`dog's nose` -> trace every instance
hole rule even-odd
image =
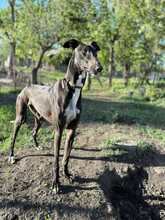
[[[103,68],[101,65],[97,67],[97,72],[101,72]]]

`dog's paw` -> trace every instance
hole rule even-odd
[[[38,146],[35,146],[35,149],[39,151],[40,150],[42,150],[42,148],[39,144]]]
[[[69,176],[71,177],[67,177],[68,180],[71,185],[74,181],[74,179],[72,175]]]
[[[13,157],[15,156],[9,156],[8,161],[10,164],[14,164],[16,161],[17,160]]]
[[[61,193],[60,192],[60,184],[58,183],[53,183],[52,186],[52,193],[57,194]]]
[[[64,173],[65,178],[69,181],[70,184],[73,183],[73,179],[74,179],[72,174],[68,173],[66,173],[68,174]]]

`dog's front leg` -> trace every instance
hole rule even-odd
[[[59,184],[60,186],[59,179],[59,153],[61,141],[62,133],[63,129],[59,128],[57,128],[56,130],[55,128],[54,141],[54,162],[53,177],[53,190],[56,192],[54,193],[58,193],[59,191]]]
[[[62,163],[63,165],[63,171],[66,178],[71,182],[72,182],[72,175],[69,173],[68,168],[68,164],[70,155],[72,148],[73,143],[75,135],[75,129],[70,129],[67,131],[67,135],[65,143],[64,154]]]

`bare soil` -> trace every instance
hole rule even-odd
[[[120,124],[102,123],[102,119],[99,121],[90,120],[86,117],[81,122],[78,130],[78,134],[71,155],[70,165],[70,170],[74,177],[74,183],[69,183],[64,178],[61,170],[61,192],[57,195],[53,193],[51,189],[52,181],[53,153],[53,148],[51,143],[45,144],[42,149],[38,151],[32,147],[33,143],[27,148],[20,150],[16,149],[17,163],[13,165],[9,165],[7,161],[7,154],[0,154],[0,220],[30,220],[37,219],[42,220],[57,219],[78,220],[103,219],[126,220],[165,220],[165,155],[164,149],[155,142],[155,148],[145,153],[136,147],[136,141],[142,138],[142,134],[135,131],[134,124]],[[110,155],[104,144],[106,140],[119,135],[123,142],[115,146],[122,153]],[[63,149],[61,149],[60,156],[60,161],[63,154]],[[84,115],[88,114],[84,108]]]

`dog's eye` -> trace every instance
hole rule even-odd
[[[83,54],[85,56],[87,56],[90,52],[90,48],[88,46],[84,49]]]
[[[83,54],[85,57],[88,53],[88,50],[86,48],[83,52]]]

